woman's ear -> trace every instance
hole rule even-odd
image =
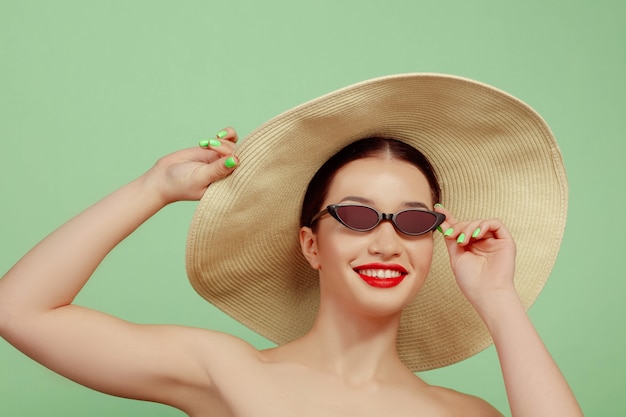
[[[308,261],[312,268],[316,270],[320,269],[317,248],[317,243],[316,236],[310,227],[301,227],[299,235],[302,253]]]

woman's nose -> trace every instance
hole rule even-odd
[[[381,256],[384,258],[390,258],[398,255],[402,249],[402,241],[398,231],[390,221],[381,221],[379,225],[368,233],[370,234],[369,251],[371,254]]]

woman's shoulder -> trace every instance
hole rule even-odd
[[[436,399],[447,406],[446,408],[452,411],[462,411],[462,415],[469,417],[502,417],[503,415],[485,400],[479,397],[463,393],[448,388],[437,386],[430,386],[429,390]]]
[[[212,330],[200,329],[189,329],[190,333],[193,333],[202,357],[209,359],[221,358],[220,363],[231,359],[240,363],[248,361],[259,362],[263,362],[263,356],[261,352],[250,343],[243,339],[230,334]]]

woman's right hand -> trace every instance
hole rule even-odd
[[[144,178],[150,186],[155,188],[158,192],[164,205],[177,201],[194,200],[199,200],[210,184],[230,174],[238,164],[238,160],[234,154],[237,135],[233,128],[225,128],[220,138],[203,141],[200,146],[181,150],[160,158],[154,166],[144,174]]]

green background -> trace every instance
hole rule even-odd
[[[420,1],[414,0],[220,1],[0,1],[0,275],[7,271],[31,246],[72,215],[149,168],[159,156],[194,144],[230,124],[243,136],[279,112],[337,88],[372,77],[402,72],[443,72],[469,77],[497,86],[529,103],[548,121],[559,141],[569,175],[570,197],[568,224],[559,258],[550,279],[530,314],[588,416],[626,416],[626,325],[624,255],[624,223],[626,51],[626,1]],[[165,208],[111,253],[77,301],[141,323],[176,323],[214,328],[240,335],[261,348],[271,344],[226,317],[198,297],[187,283],[184,268],[185,237],[195,203],[181,203]],[[0,416],[182,416],[178,411],[160,405],[113,398],[76,385],[34,363],[0,339]],[[509,415],[495,350],[491,348],[465,362],[421,375],[427,381],[481,396]]]

